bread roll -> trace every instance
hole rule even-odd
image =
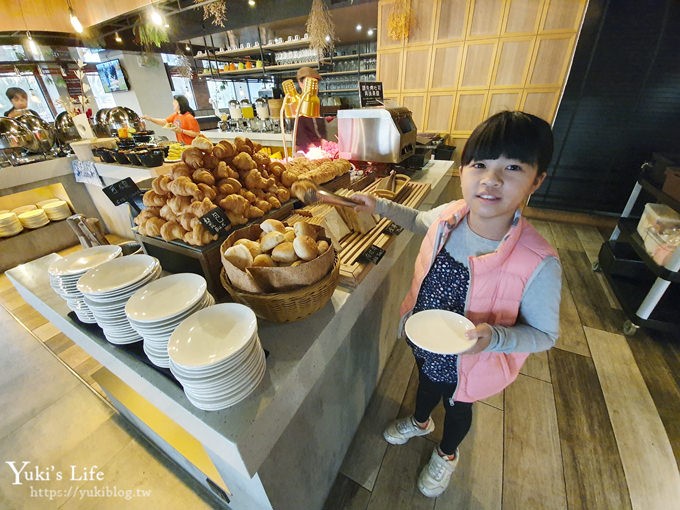
[[[317,243],[318,254],[320,255],[326,252],[329,248],[329,244],[327,241],[323,240],[319,240]]]
[[[258,254],[254,259],[252,265],[254,267],[275,267],[276,264],[269,254]]]
[[[318,250],[316,242],[310,236],[302,235],[295,238],[293,242],[293,246],[295,253],[297,257],[303,260],[308,261],[312,260],[318,256]]]
[[[253,262],[253,258],[250,252],[246,246],[240,244],[238,245],[234,245],[226,249],[223,256],[235,266],[243,271],[247,267],[251,266]]]
[[[249,250],[254,260],[258,255],[262,254],[262,248],[259,242],[248,239],[238,239],[233,245],[244,245]]]
[[[260,242],[262,252],[269,252],[273,250],[276,246],[284,242],[285,238],[283,233],[276,231],[266,233],[261,239]],[[291,246],[292,249],[292,243]]]
[[[263,231],[268,233],[274,231],[284,233],[286,229],[285,225],[281,221],[274,219],[268,219],[261,222],[260,226]]]
[[[289,264],[295,262],[298,258],[293,247],[293,243],[289,242],[282,242],[275,247],[272,251],[271,257],[274,261]],[[283,235],[279,233],[281,236]]]
[[[295,236],[295,232],[292,228],[289,230],[287,229],[284,234],[284,237],[285,241],[291,242],[295,239],[296,235]]]
[[[191,145],[199,149],[207,152],[213,150],[213,144],[205,136],[199,135],[192,141]]]
[[[311,225],[303,221],[299,221],[294,224],[294,229],[297,236],[309,236],[315,241],[317,237],[317,232],[315,228]]]

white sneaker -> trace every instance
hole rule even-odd
[[[384,439],[389,443],[395,445],[399,445],[407,443],[410,438],[430,434],[434,429],[434,424],[431,418],[428,419],[427,427],[423,429],[416,424],[414,418],[412,416],[396,420],[387,427],[383,433]]]
[[[454,460],[449,460],[445,457],[441,457],[435,447],[429,462],[421,471],[417,484],[418,488],[422,494],[428,497],[437,497],[445,491],[449,484],[451,476],[457,465],[459,457],[458,449]]]

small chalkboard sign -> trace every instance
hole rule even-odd
[[[134,181],[129,177],[101,189],[104,193],[111,201],[115,206],[120,205],[126,202],[130,202],[133,197],[140,193],[140,190]]]
[[[386,250],[374,245],[372,245],[364,251],[358,258],[361,262],[370,262],[374,264],[378,264],[384,255]]]
[[[374,81],[369,82],[359,81],[360,103],[360,107],[383,106],[384,102],[383,93],[383,83]]]
[[[403,231],[403,227],[400,226],[392,222],[383,230],[383,233],[389,235],[398,235]]]
[[[219,206],[214,208],[200,218],[201,223],[213,234],[220,234],[224,230],[230,226],[230,222],[224,211]]]

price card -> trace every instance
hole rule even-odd
[[[388,235],[398,235],[403,231],[403,227],[400,226],[392,222],[383,230],[383,234],[384,233]]]
[[[359,81],[360,103],[360,107],[377,106],[383,106],[384,102],[383,95],[383,86],[382,82],[369,82]]]
[[[105,186],[102,190],[105,194],[112,202],[115,206],[120,205],[126,202],[130,202],[133,197],[140,193],[139,189],[132,179],[128,177],[122,180],[108,186]]]
[[[219,234],[230,226],[230,222],[224,211],[220,207],[216,207],[198,219],[213,234]]]
[[[364,251],[358,258],[361,262],[370,262],[377,265],[385,254],[385,250],[375,245],[372,245]]]

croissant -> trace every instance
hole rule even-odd
[[[195,170],[192,176],[193,181],[197,183],[204,183],[210,185],[215,185],[215,179],[213,175],[207,170],[203,168],[199,169]]]
[[[168,222],[172,221],[176,221],[176,214],[172,209],[169,203],[166,203],[160,210],[160,217],[168,221]]]
[[[232,212],[236,214],[243,214],[249,204],[248,200],[242,196],[238,194],[231,194],[224,198],[219,204],[224,210]]]
[[[167,186],[171,179],[169,175],[162,175],[153,179],[151,185],[154,192],[159,195],[165,195],[169,193]]]
[[[223,140],[213,147],[212,154],[216,157],[221,160],[225,160],[230,159],[237,154],[236,146],[233,143],[227,140]]]
[[[231,165],[227,164],[228,177],[231,178],[238,180],[239,176],[239,175],[238,171],[234,169]]]
[[[258,207],[253,205],[251,205],[245,212],[245,214],[246,218],[250,219],[257,218],[264,216],[264,211]]]
[[[162,195],[157,194],[154,190],[148,190],[143,196],[143,204],[148,207],[162,207],[165,203],[167,198]]]
[[[279,199],[278,198],[274,196],[270,196],[267,200],[273,209],[276,209],[281,207],[281,203]]]
[[[198,192],[199,188],[190,178],[182,176],[175,179],[168,184],[168,188],[174,195],[179,196],[191,196]]]
[[[140,226],[140,228],[144,227],[143,228],[147,236],[159,236],[161,227],[167,222],[163,219],[158,217],[151,217]]]
[[[197,246],[202,246],[207,244],[217,239],[219,237],[210,233],[201,223],[197,223],[190,232],[187,232],[184,236],[184,241],[189,244]]]
[[[244,179],[244,183],[249,190],[258,189],[265,189],[273,185],[275,182],[273,178],[267,179],[263,178],[258,169],[254,169],[247,173]]]
[[[272,208],[272,206],[268,201],[259,199],[255,201],[254,206],[260,209],[265,213],[269,212]]]
[[[183,240],[184,235],[186,234],[186,230],[180,225],[174,221],[169,221],[162,225],[160,230],[160,234],[163,239],[167,241],[171,241],[176,239]]]
[[[153,217],[158,217],[160,212],[163,210],[156,207],[149,207],[139,212],[141,213],[134,218],[134,223],[139,226],[150,218]]]
[[[186,210],[187,213],[193,214],[199,218],[207,213],[216,207],[207,197],[202,201],[196,201],[192,202]]]
[[[286,171],[283,171],[280,177],[281,183],[285,186],[289,188],[296,180],[297,182],[297,176],[292,172],[288,170],[284,170]]]
[[[226,210],[225,212],[232,225],[240,225],[245,224],[248,222],[248,218],[247,218],[241,213],[236,213],[229,210]]]
[[[256,164],[248,153],[244,152],[241,152],[233,158],[232,163],[238,171],[248,171],[252,169],[256,168]]]
[[[188,166],[194,169],[199,168],[203,166],[203,154],[200,149],[193,147],[185,150],[182,154],[182,161]]]
[[[224,196],[232,194],[238,191],[239,190],[234,189],[233,185],[229,183],[226,179],[224,179],[217,182],[217,192],[220,194],[224,195]]]
[[[252,155],[252,159],[254,160],[258,167],[262,168],[266,168],[268,167],[270,163],[270,159],[267,155],[260,152],[256,152]]]
[[[290,193],[288,189],[284,187],[280,187],[275,192],[276,196],[281,203],[283,203],[287,202],[290,198]]]
[[[191,231],[196,223],[200,222],[198,218],[194,215],[190,213],[185,213],[178,216],[178,220],[181,226],[187,231]]]
[[[223,161],[219,161],[216,167],[212,173],[216,180],[220,180],[229,177],[229,173],[227,164]]]
[[[170,173],[170,178],[175,179],[178,177],[185,176],[189,176],[192,174],[193,170],[188,166],[184,163],[177,163],[172,166]]]
[[[213,150],[213,144],[204,136],[199,134],[196,138],[193,139],[191,144],[193,148],[194,147],[207,152]]]
[[[253,203],[257,198],[255,194],[248,190],[244,188],[238,191],[240,195],[247,199],[249,203]]]
[[[199,189],[198,193],[192,196],[195,200],[202,201],[205,197],[213,201],[217,195],[217,188],[214,186],[210,186],[206,184],[202,183],[198,183],[197,185]]]
[[[217,157],[212,154],[206,154],[203,158],[203,167],[209,170],[211,170],[215,169],[220,161],[219,161]]]
[[[270,161],[270,163],[268,169],[270,173],[279,178],[281,177],[281,175],[286,169],[285,165],[282,162],[278,161]]]
[[[191,197],[185,196],[174,196],[168,199],[167,204],[175,215],[178,215],[183,213],[186,207],[188,207],[191,202]]]

